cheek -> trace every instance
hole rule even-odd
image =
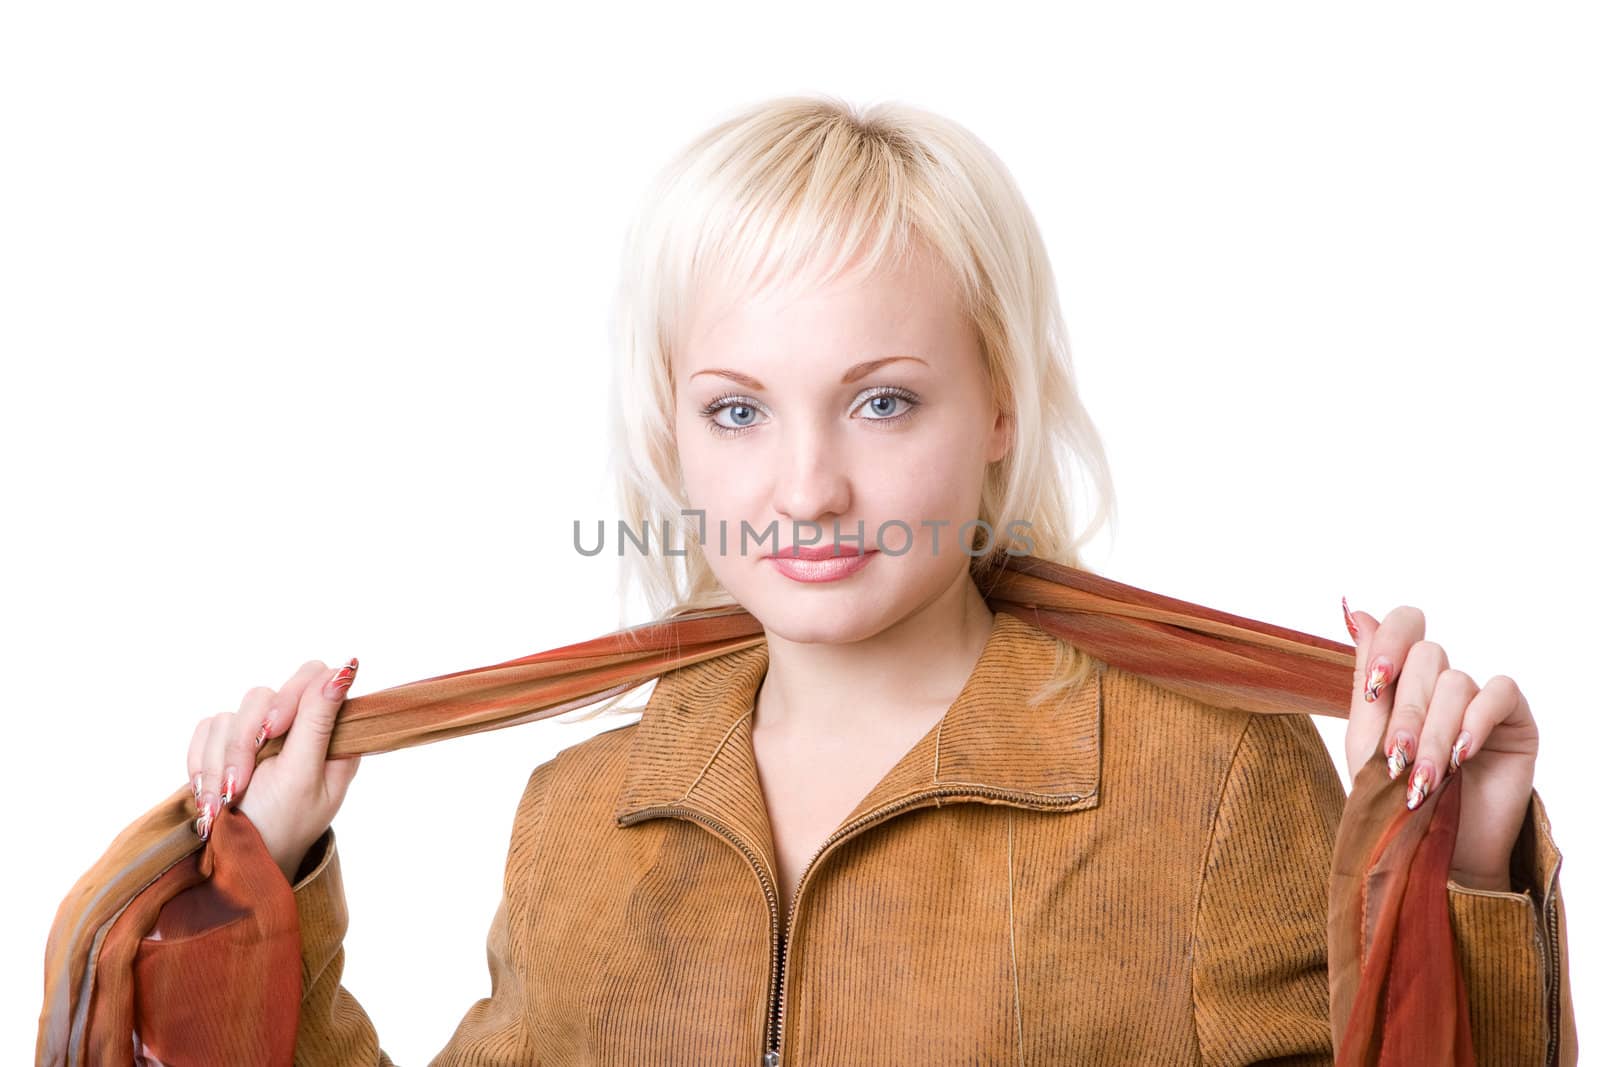
[[[718,454],[703,423],[695,413],[681,410],[676,417],[674,445],[678,462],[692,506],[698,506],[693,503],[709,484],[714,484]]]
[[[913,521],[924,518],[946,519],[962,522],[976,515],[983,474],[983,456],[971,446],[970,439],[954,434],[927,438],[912,449],[885,451],[869,463],[860,484],[865,497],[864,503],[871,512],[879,514],[892,510],[897,517]]]
[[[708,524],[725,518],[734,530],[741,518],[755,519],[761,480],[758,459],[751,448],[730,447],[715,438],[701,425],[684,426],[680,424],[678,432],[678,460],[682,473],[688,508],[705,511]]]

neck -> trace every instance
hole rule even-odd
[[[848,736],[861,731],[866,715],[877,725],[911,724],[942,713],[955,699],[970,676],[992,629],[994,615],[965,569],[955,583],[928,604],[870,638],[844,644],[798,643],[768,633],[769,667],[757,697],[753,724],[764,732],[799,739]]]

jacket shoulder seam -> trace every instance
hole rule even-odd
[[[1199,1009],[1196,989],[1197,945],[1202,909],[1207,888],[1207,876],[1222,810],[1239,758],[1252,727],[1259,716],[1252,714],[1247,717],[1234,742],[1227,766],[1218,789],[1204,849],[1202,849],[1189,933],[1189,949],[1188,953],[1191,1006],[1190,1018],[1196,1047],[1204,1060],[1204,1050],[1201,1040],[1198,1015]]]

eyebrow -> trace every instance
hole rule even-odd
[[[848,384],[863,377],[882,366],[898,360],[912,360],[927,365],[926,361],[914,356],[892,356],[880,359],[860,362],[850,367],[840,379],[841,384]],[[722,376],[734,381],[752,390],[762,391],[766,388],[759,380],[753,377],[733,370],[717,368],[710,368],[695,372],[691,378],[704,374],[713,374]]]

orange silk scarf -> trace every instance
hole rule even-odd
[[[293,894],[245,815],[225,808],[204,846],[192,828],[198,812],[188,783],[124,830],[62,901],[48,938],[36,1061],[42,1067],[135,1067],[135,1035],[162,1061],[289,1067],[301,992],[298,923]],[[1414,813],[1404,806],[1405,779],[1389,780],[1380,748],[1356,774],[1336,842],[1331,871],[1328,937],[1332,1033],[1338,1067],[1421,1062],[1473,1065],[1464,983],[1447,908],[1446,885],[1459,819],[1458,776],[1447,776]],[[1311,713],[1348,718],[1356,662],[1352,646],[1156,594],[1048,560],[1014,556],[982,583],[990,609],[1016,615],[1110,664],[1210,704],[1264,714]],[[506,662],[425,679],[346,699],[330,739],[329,756],[378,753],[548,718],[627,691],[677,667],[748,647],[765,639],[760,622],[739,607],[688,613]],[[229,1011],[206,1017],[193,990],[229,988]],[[236,918],[200,932],[195,917],[220,911]],[[264,744],[257,761],[282,749],[278,737]],[[227,973],[259,975],[259,982],[227,982]],[[164,940],[149,939],[159,920]]]

